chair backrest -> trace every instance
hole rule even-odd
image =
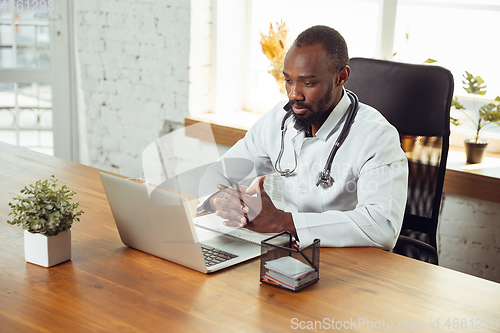
[[[450,109],[453,91],[453,76],[447,69],[432,65],[418,65],[363,58],[353,58],[350,61],[351,75],[344,87],[358,94],[360,102],[370,105],[380,111],[393,126],[399,131],[402,147],[408,159],[409,171],[408,197],[401,235],[421,240],[429,244],[436,250],[436,233],[449,144],[450,126]],[[435,259],[427,259],[410,248],[402,249],[401,238],[395,248],[395,252],[423,260],[437,263],[437,251]]]

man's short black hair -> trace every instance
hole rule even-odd
[[[299,47],[316,45],[321,43],[328,56],[329,62],[328,67],[335,72],[348,65],[349,61],[347,45],[341,34],[336,30],[330,27],[321,25],[316,25],[305,30],[296,38],[293,44]]]

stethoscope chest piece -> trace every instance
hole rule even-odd
[[[323,170],[319,172],[317,176],[316,186],[318,186],[320,185],[325,188],[330,187],[333,185],[334,181],[330,174],[330,171],[326,170]]]

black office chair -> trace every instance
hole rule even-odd
[[[350,60],[351,74],[345,87],[358,95],[360,102],[370,105],[379,110],[399,132],[403,149],[408,159],[409,169],[408,199],[401,233],[393,252],[438,265],[436,234],[449,145],[450,125],[450,109],[454,85],[452,75],[446,68],[430,65],[418,65],[363,58],[354,58]]]

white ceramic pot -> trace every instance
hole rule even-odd
[[[24,241],[25,257],[26,261],[35,264],[46,267],[50,267],[71,259],[71,229],[67,232],[62,232],[55,236],[50,236],[50,237],[37,233],[32,233],[25,229],[24,236]]]

